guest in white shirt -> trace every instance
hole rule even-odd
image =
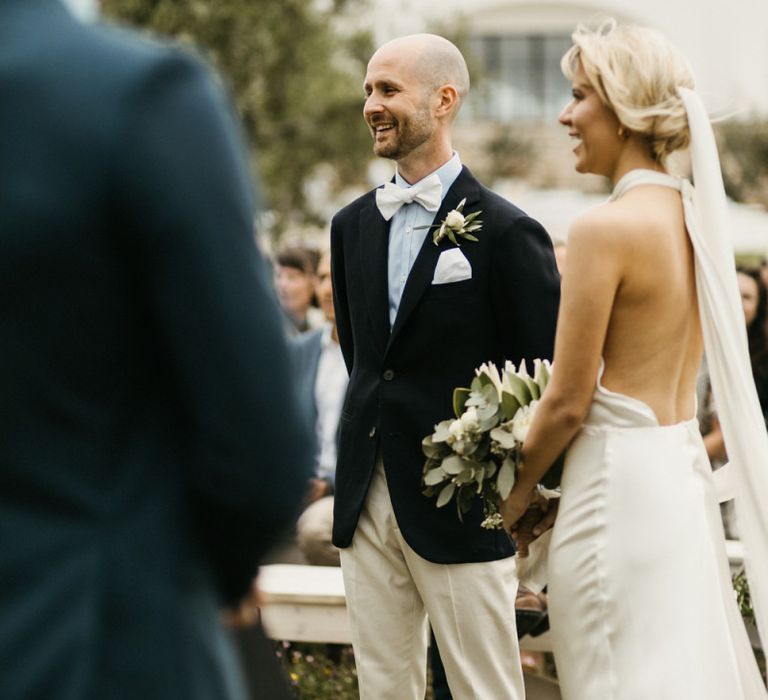
[[[339,566],[339,552],[331,543],[333,512],[333,494],[336,463],[336,448],[339,420],[348,382],[348,376],[340,348],[336,331],[330,271],[330,253],[326,252],[319,261],[317,272],[316,296],[327,321],[325,328],[306,333],[294,339],[291,346],[296,364],[303,401],[314,422],[317,441],[315,477],[310,480],[306,507],[297,524],[297,542],[309,564]]]

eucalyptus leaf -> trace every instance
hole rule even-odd
[[[452,476],[458,475],[465,467],[465,463],[459,455],[451,454],[442,461],[442,469],[448,474]]]
[[[469,233],[464,233],[463,236],[465,240],[472,241],[478,241],[479,239],[473,235]]]
[[[442,467],[438,467],[429,471],[424,475],[423,479],[423,483],[428,486],[436,485],[440,483],[449,477]]]
[[[493,381],[490,376],[489,376],[483,372],[475,376],[471,384],[471,391],[481,393],[483,388],[484,387],[489,385],[493,386]]]
[[[503,500],[508,497],[514,485],[516,476],[514,463],[511,459],[507,458],[500,467],[496,483],[500,498]]]
[[[473,222],[481,213],[482,212],[478,211],[467,215],[465,218],[465,223],[468,224]]]
[[[495,384],[491,383],[492,384],[485,385],[482,390],[482,394],[485,399],[489,404],[494,406],[498,406],[500,401],[499,396],[498,390]]]
[[[437,499],[436,506],[439,508],[445,506],[452,498],[456,488],[456,486],[453,482],[449,482],[441,491]]]
[[[477,416],[479,421],[483,421],[496,416],[498,412],[498,401],[492,402],[484,399],[482,403],[477,406]]]
[[[455,482],[460,485],[471,483],[475,478],[475,469],[471,468],[466,468],[454,478]]]
[[[538,383],[543,394],[543,392],[549,382],[551,375],[549,370],[546,365],[542,362],[535,363],[536,369],[535,376]]]
[[[508,383],[513,394],[521,407],[527,405],[531,402],[532,398],[530,390],[526,382],[515,374],[507,374]]]
[[[516,445],[516,441],[513,434],[501,427],[497,427],[490,431],[490,435],[491,439],[496,441],[503,448],[507,450],[513,449]]]
[[[478,411],[478,422],[480,431],[486,433],[498,425],[498,409],[494,409],[493,411],[482,415]]]
[[[474,406],[478,409],[487,405],[487,402],[485,398],[482,393],[476,391],[472,391],[466,401],[466,407]]]
[[[533,379],[529,377],[525,377],[524,380],[530,391],[533,400],[538,400],[541,395],[540,387],[538,385]]]
[[[503,418],[506,420],[511,420],[515,415],[520,407],[520,403],[514,395],[504,390],[501,396],[501,406]]]

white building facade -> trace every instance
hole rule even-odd
[[[460,26],[469,37],[482,70],[496,88],[475,105],[481,116],[508,120],[519,119],[548,120],[557,114],[568,93],[560,76],[559,59],[570,44],[570,34],[578,23],[609,16],[659,29],[683,51],[692,65],[699,89],[712,112],[738,118],[768,116],[768,0],[595,0],[588,2],[573,0],[505,0],[371,0],[374,33],[380,42],[400,35],[442,27]]]

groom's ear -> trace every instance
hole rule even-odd
[[[439,118],[453,118],[457,113],[460,101],[457,89],[452,84],[446,84],[435,90],[434,96],[434,100],[436,104],[435,112],[435,116]]]

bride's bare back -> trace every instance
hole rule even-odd
[[[570,230],[555,353],[555,375],[550,402],[568,404],[566,411],[580,421],[588,410],[601,357],[606,361],[602,383],[606,388],[642,400],[655,412],[660,424],[667,425],[692,417],[695,409],[694,390],[702,349],[691,245],[685,228],[680,194],[675,188],[655,185],[635,186],[619,198],[580,216]]]
[[[684,222],[680,193],[671,188],[654,184],[634,188],[615,201],[606,204],[602,215],[610,218],[618,238],[616,253],[623,259],[623,274],[615,295],[606,332],[603,353],[605,364],[603,383],[606,388],[640,399],[654,410],[661,424],[672,424],[691,417],[695,411],[693,395],[702,352],[702,341],[696,296],[693,253]]]

